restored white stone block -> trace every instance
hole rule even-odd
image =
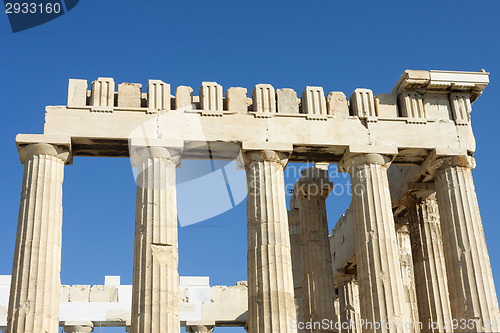
[[[190,110],[194,108],[193,105],[193,90],[191,87],[187,86],[179,86],[176,91],[175,102],[175,106],[176,110],[183,109],[188,109]]]
[[[118,107],[133,108],[141,108],[141,103],[142,85],[137,83],[125,83],[118,84]]]
[[[189,286],[209,286],[209,277],[189,276],[180,276],[179,279],[180,283],[179,281],[180,286],[186,287]]]
[[[91,87],[91,103],[93,111],[104,112],[109,112],[113,110],[114,104],[114,95],[115,83],[113,78],[107,78],[99,77],[97,80],[92,82]]]
[[[120,284],[120,276],[105,276],[105,285],[114,286],[119,286]]]
[[[202,112],[203,115],[218,115],[222,116],[223,112],[223,91],[222,86],[214,82],[202,82],[202,86],[199,91],[200,101],[200,106],[203,111]]]
[[[408,122],[413,123],[425,123],[425,117],[426,119],[424,104],[422,95],[414,91],[407,91],[402,93],[399,97],[399,103],[402,117],[408,118]]]
[[[87,92],[87,80],[69,79],[68,90],[68,94],[67,105],[70,107],[79,107],[86,106]]]
[[[277,112],[285,114],[299,114],[299,100],[296,93],[293,89],[284,88],[276,90],[277,104]]]
[[[347,99],[343,92],[330,92],[327,96],[326,100],[327,110],[327,114],[335,116],[344,118],[349,116],[349,109]]]
[[[471,105],[469,93],[465,92],[459,93],[450,93],[450,101],[454,120],[457,125],[466,125],[470,122]]]
[[[269,84],[257,84],[254,89],[252,93],[253,109],[256,113],[260,113],[268,116],[273,116],[276,112],[276,100],[275,91],[273,86]],[[258,116],[263,116],[262,114]]]
[[[307,119],[326,120],[327,116],[327,111],[326,102],[323,89],[322,87],[306,86],[306,87],[301,96],[302,104],[302,112],[307,114]]]
[[[358,88],[351,94],[350,99],[350,105],[353,116],[357,116],[360,118],[365,118],[369,120],[375,120],[376,116],[377,116],[375,107],[373,94],[372,90],[366,89]]]
[[[11,283],[11,275],[0,275],[0,285],[10,285]]]
[[[240,87],[232,87],[227,90],[226,95],[227,107],[228,111],[239,113],[247,113],[248,109],[247,102],[247,89]]]
[[[168,110],[170,110],[170,85],[160,80],[148,80],[147,93],[148,108],[149,112]]]

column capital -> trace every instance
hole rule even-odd
[[[352,173],[355,169],[357,167],[367,164],[376,164],[388,168],[398,152],[397,147],[389,146],[363,146],[351,145],[346,150],[341,160],[338,165],[340,171]]]
[[[296,197],[296,199],[307,199],[311,197],[319,197],[323,199],[327,198],[333,188],[333,183],[328,181],[320,180],[313,181],[309,180],[299,180],[294,187],[294,194]]]
[[[267,161],[279,163],[284,169],[287,164],[290,153],[271,150],[251,150],[243,153],[243,159],[246,166],[253,162],[258,162]]]
[[[71,143],[71,138],[64,136],[56,136],[33,134],[18,134],[16,137],[16,143],[21,163],[23,164],[33,156],[38,154],[43,155],[49,155],[58,157],[66,164],[72,164]]]
[[[297,199],[307,199],[311,197],[319,196],[321,198],[326,199],[333,188],[333,183],[329,181],[328,168],[328,164],[324,164],[320,163],[312,167],[305,169],[301,171],[302,176],[297,182],[294,187],[294,194]]]
[[[427,183],[419,182],[411,182],[407,184],[408,192],[401,198],[400,202],[405,208],[410,208],[419,203],[427,199],[435,199],[435,182],[425,182]]]
[[[471,156],[465,155],[455,155],[451,156],[436,156],[429,164],[427,170],[429,174],[433,175],[437,174],[446,168],[451,167],[462,167],[470,169],[474,169],[476,165],[475,159]]]
[[[214,325],[203,325],[199,324],[195,325],[187,325],[186,323],[185,331],[189,333],[210,333],[214,331]]]
[[[69,333],[88,333],[93,332],[94,328],[93,322],[89,321],[65,321],[63,325],[64,332]]]
[[[148,158],[164,158],[173,162],[177,167],[180,165],[181,155],[184,144],[183,140],[177,140],[146,138],[133,138],[129,140],[129,150],[131,163],[133,167],[137,166],[143,161]]]
[[[337,273],[334,278],[335,285],[336,287],[345,285],[349,283],[356,283],[356,278],[354,274],[347,274]]]

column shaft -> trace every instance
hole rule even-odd
[[[451,311],[454,319],[458,320],[460,326],[454,331],[459,332],[488,332],[500,330],[498,303],[487,248],[471,171],[473,162],[465,163],[465,157],[457,157],[452,159],[446,159],[436,162],[441,165],[435,179],[437,196],[441,221],[444,250],[450,296]],[[465,320],[465,327],[460,324]],[[468,326],[472,321],[476,323]]]
[[[408,331],[397,324],[406,324],[409,320],[405,305],[394,221],[388,184],[386,164],[390,161],[388,157],[376,154],[367,154],[365,155],[357,155],[344,162],[351,174],[351,180],[353,191],[354,227],[356,237],[355,242],[360,303],[360,317],[367,322],[362,328],[362,332],[397,332]],[[378,330],[375,326],[378,322],[381,326]]]
[[[172,152],[165,148],[152,148],[147,151],[143,151],[144,156],[138,164],[135,244],[131,328],[134,333],[177,333],[180,329],[179,304],[178,253],[177,220],[175,172],[178,158],[170,156]]]
[[[298,208],[295,207],[295,200],[290,200],[290,209],[288,212],[288,216],[290,236],[290,240],[292,264],[292,268],[294,291],[296,314],[297,321],[302,322],[304,321],[303,310],[303,265],[301,237],[300,214]]]
[[[247,176],[248,197],[247,202],[248,246],[248,300],[249,304],[248,313],[249,317],[248,327],[250,333],[278,333],[297,332],[292,326],[292,322],[295,317],[294,292],[291,262],[290,241],[285,200],[284,175],[284,164],[279,153],[272,151],[245,152]]]
[[[348,277],[350,278],[344,278],[338,283],[339,305],[340,328],[340,332],[345,333],[357,333],[361,332],[361,328],[356,325],[358,323],[359,315],[359,295],[358,286],[353,276]]]
[[[399,227],[396,231],[396,235],[398,243],[402,278],[403,287],[405,304],[406,304],[406,310],[409,315],[410,322],[415,324],[409,329],[413,332],[420,332],[419,323],[419,317],[415,284],[414,272],[409,231],[407,225],[405,224]],[[403,220],[401,217],[395,217],[397,226],[399,221]],[[404,220],[406,222],[406,217]]]
[[[335,317],[334,301],[334,285],[331,255],[325,201],[333,185],[328,180],[328,170],[322,170],[314,167],[304,171],[301,179],[295,186],[295,191],[299,208],[302,237],[303,287],[303,310],[305,322],[319,323],[304,331],[309,332],[329,332],[333,330],[322,328],[320,324],[323,320],[334,321]],[[311,178],[311,173],[319,176]]]
[[[422,333],[435,332],[452,332],[451,326],[444,323],[451,323],[451,312],[448,289],[446,269],[444,258],[439,215],[437,202],[434,194],[416,197],[408,207],[408,218],[416,287],[418,311],[420,320],[422,323]]]
[[[59,325],[59,300],[62,238],[62,187],[64,172],[64,166],[67,156],[61,156],[57,147],[46,144],[36,144],[22,149],[27,149],[24,165],[24,173],[13,267],[8,314],[8,331],[14,333],[57,333]]]

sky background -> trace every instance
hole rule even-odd
[[[26,31],[12,34],[6,14],[0,12],[0,93],[1,107],[0,136],[2,151],[1,171],[4,176],[0,197],[2,215],[0,223],[0,275],[11,274],[23,169],[15,145],[16,133],[43,133],[44,106],[66,104],[68,78],[88,79],[89,83],[100,76],[113,77],[116,83],[127,82],[142,83],[144,93],[148,79],[160,79],[172,85],[172,92],[180,85],[189,85],[197,92],[202,81],[216,81],[226,89],[232,86],[246,87],[250,93],[256,83],[270,83],[276,88],[293,88],[300,94],[306,85],[323,86],[325,91],[342,91],[348,96],[357,88],[371,88],[375,94],[389,92],[405,69],[432,69],[478,71],[484,69],[491,73],[491,83],[473,106],[472,120],[477,144],[476,158],[477,167],[473,173],[496,285],[500,287],[500,228],[498,216],[498,98],[500,94],[499,19],[500,1],[341,1],[221,1],[136,1],[82,0],[73,10],[54,21]],[[76,157],[73,165],[65,168],[62,270],[62,284],[104,284],[104,275],[121,275],[122,284],[132,284],[133,241],[136,191],[129,159]],[[246,200],[219,216],[194,225],[179,228],[180,275],[209,276],[213,285],[234,285],[237,281],[246,280]],[[350,201],[348,196],[331,196],[327,202],[330,231]],[[234,329],[216,328],[217,332],[244,332],[242,328]],[[298,174],[287,173],[287,182],[293,184]],[[124,329],[102,329],[102,332],[124,332]],[[345,183],[346,179],[340,176],[331,180]]]

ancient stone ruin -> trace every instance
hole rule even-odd
[[[490,81],[486,72],[405,71],[391,92],[374,96],[370,89],[356,89],[348,100],[342,92],[325,93],[322,87],[307,86],[299,99],[293,89],[276,89],[268,84],[257,84],[249,99],[246,88],[228,88],[224,98],[222,85],[204,81],[197,97],[189,86],[179,86],[172,96],[170,85],[160,80],[149,80],[145,94],[140,84],[121,83],[116,92],[113,78],[98,78],[89,89],[86,80],[69,80],[67,105],[46,107],[44,134],[18,134],[16,141],[24,174],[12,277],[0,278],[0,307],[10,295],[6,317],[0,310],[0,329],[12,333],[56,333],[61,324],[66,332],[90,332],[97,326],[121,326],[134,333],[177,333],[183,325],[187,332],[210,332],[220,326],[243,326],[250,333],[325,332],[484,332],[499,331],[499,309],[473,179],[475,142],[471,126],[471,106]],[[118,278],[108,277],[104,286],[60,286],[63,185],[64,166],[72,164],[72,156],[127,157],[138,170],[133,286],[121,286]],[[205,278],[178,277],[176,169],[182,159],[205,159],[237,160],[247,176],[248,280],[231,287],[210,287]],[[329,236],[325,200],[334,186],[328,176],[328,163],[351,175],[352,202]],[[304,170],[296,186],[287,212],[283,173],[288,162],[315,162],[314,166]]]

